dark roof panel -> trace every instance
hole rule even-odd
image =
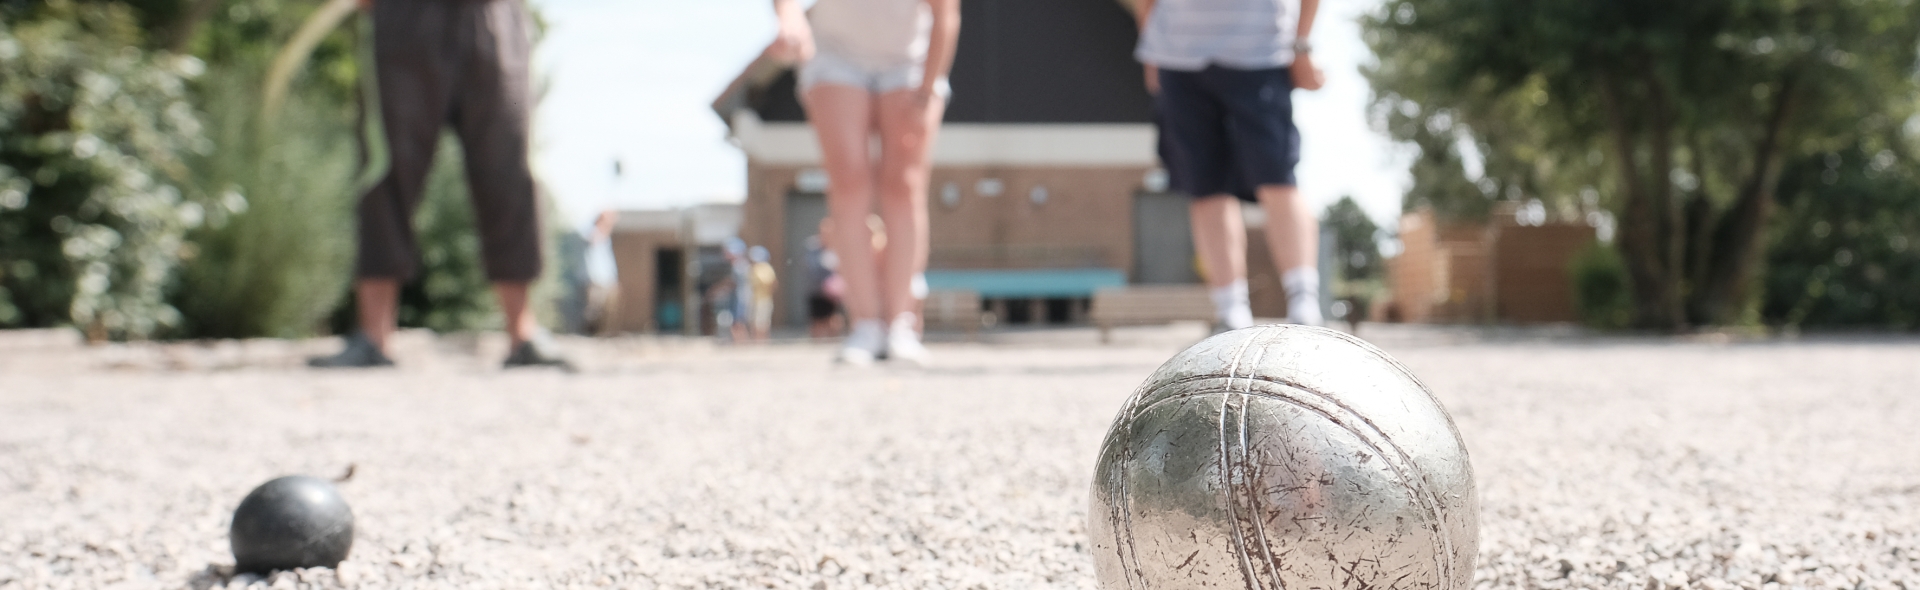
[[[947,118],[948,122],[1073,123],[1150,122],[1151,102],[1144,90],[1140,64],[1131,57],[1138,36],[1133,18],[1113,0],[966,0],[961,3],[963,14],[960,47],[950,79],[956,91]]]
[[[1144,91],[1140,64],[1131,57],[1137,34],[1132,16],[1114,0],[963,0],[960,44],[950,79],[955,91],[945,121],[960,123],[1143,123],[1151,121],[1151,99]],[[752,90],[749,101],[764,121],[805,121],[804,112],[794,94],[794,78],[790,71],[775,78],[770,85]]]
[[[797,79],[794,71],[788,70],[779,75],[766,87],[754,90],[751,102],[759,116],[766,121],[805,122],[807,117],[797,95]]]

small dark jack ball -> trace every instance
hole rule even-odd
[[[352,544],[354,519],[349,507],[331,482],[315,477],[296,475],[277,478],[258,486],[244,498],[234,513],[230,530],[230,540],[238,571],[264,574],[271,571],[310,567],[335,567],[348,556]]]

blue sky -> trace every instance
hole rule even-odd
[[[549,88],[536,116],[536,167],[568,217],[580,225],[601,208],[660,209],[711,201],[738,201],[745,195],[744,156],[725,140],[725,127],[707,105],[763,47],[775,31],[770,0],[533,0],[552,26],[535,59]],[[1324,0],[1313,37],[1316,58],[1328,72],[1328,86],[1318,92],[1296,92],[1296,119],[1303,131],[1304,157],[1298,172],[1303,192],[1321,208],[1344,194],[1354,195],[1377,222],[1387,223],[1396,216],[1407,179],[1405,151],[1368,126],[1365,110],[1371,92],[1356,67],[1372,57],[1360,39],[1356,19],[1379,0]],[[622,160],[625,173],[616,183],[612,161]]]

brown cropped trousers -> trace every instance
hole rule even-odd
[[[487,278],[494,282],[528,282],[538,277],[543,267],[540,209],[529,161],[531,21],[522,0],[377,0],[373,10],[375,54],[380,107],[391,164],[388,174],[362,197],[357,212],[359,230],[356,277],[410,280],[420,271],[420,254],[412,219],[420,203],[442,129],[450,124],[461,143]]]

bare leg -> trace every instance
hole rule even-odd
[[[1240,210],[1240,201],[1229,195],[1216,195],[1194,200],[1190,205],[1190,222],[1196,253],[1204,267],[1207,286],[1217,288],[1224,287],[1247,278],[1245,225]]]
[[[529,305],[529,282],[495,282],[493,287],[505,317],[505,326],[514,347],[530,340],[539,332],[539,326],[537,320]]]
[[[863,89],[822,83],[809,89],[805,96],[808,115],[822,148],[822,157],[829,179],[827,201],[833,230],[830,246],[841,260],[838,270],[846,284],[843,304],[851,321],[880,320],[883,312],[879,282],[879,266],[867,220],[873,209],[873,172],[869,144],[873,129],[873,101],[870,93]]]
[[[878,98],[878,119],[881,136],[881,155],[876,183],[879,210],[888,232],[889,246],[881,263],[881,285],[886,317],[890,320],[902,312],[918,312],[919,300],[911,290],[913,278],[926,270],[930,249],[927,201],[931,167],[931,152],[944,112],[944,99],[936,96],[923,104],[912,89],[886,93]]]
[[[384,353],[390,335],[396,330],[399,285],[397,280],[389,278],[360,278],[355,281],[354,287],[359,327],[364,337],[377,349]]]
[[[1282,285],[1287,295],[1287,321],[1318,326],[1323,320],[1320,310],[1319,281],[1317,269],[1319,234],[1318,222],[1296,187],[1284,185],[1262,185],[1257,192],[1267,216],[1266,233],[1271,253],[1281,277]]]
[[[1317,266],[1319,240],[1318,221],[1295,186],[1279,185],[1262,185],[1258,191],[1259,200],[1268,217],[1265,230],[1271,254],[1280,272],[1284,272],[1299,268]]]

